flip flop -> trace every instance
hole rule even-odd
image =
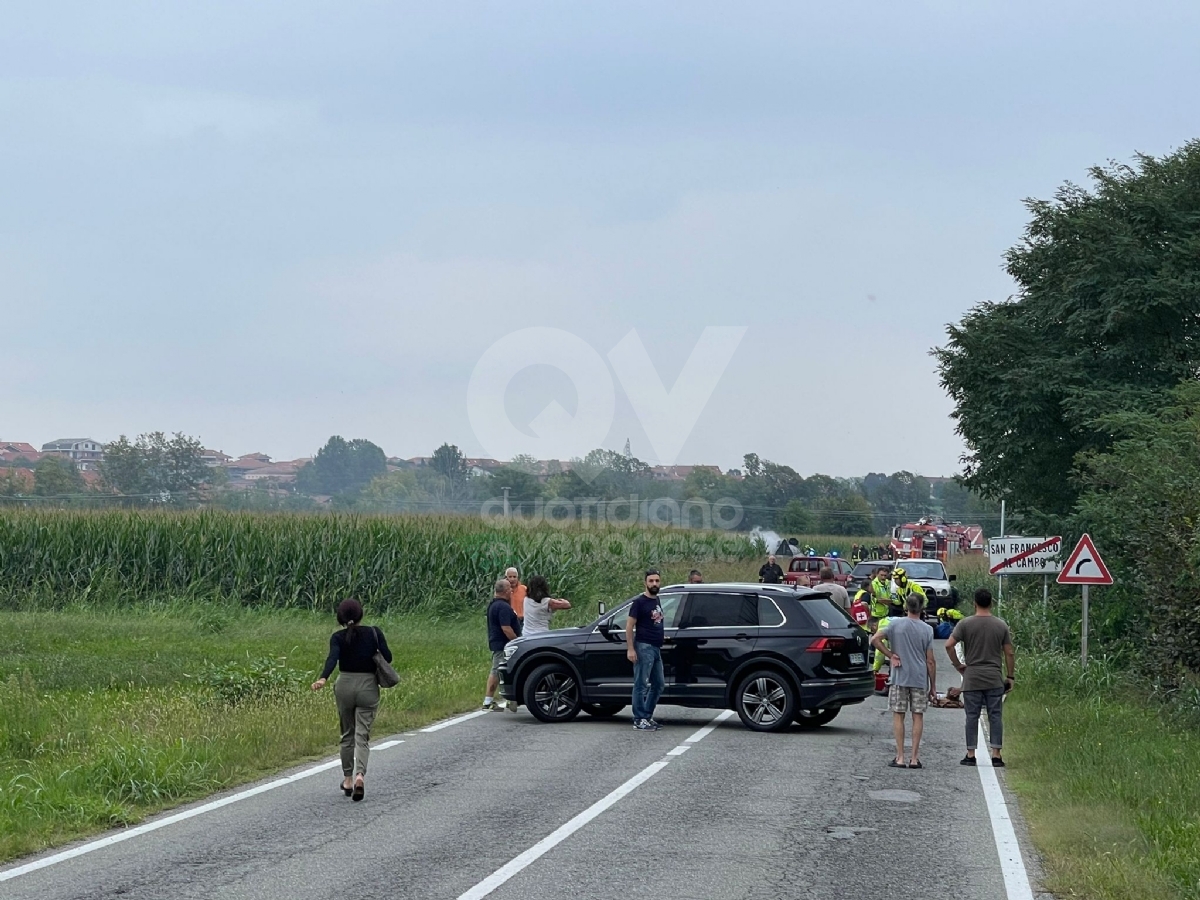
[[[909,768],[905,763],[901,763],[894,760],[889,761],[888,766],[895,768]]]
[[[343,792],[345,796],[349,797],[352,795],[353,789],[352,787],[350,788],[345,787],[343,783],[339,781],[339,787]]]
[[[908,768],[913,769],[921,769],[924,767],[920,761],[916,761],[908,764]]]
[[[360,801],[364,798],[365,792],[365,785],[356,782],[353,788],[352,795],[352,800],[356,802]]]

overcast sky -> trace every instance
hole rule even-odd
[[[472,455],[507,456],[519,447],[475,434],[466,399],[473,370],[494,342],[528,327],[556,328],[581,339],[573,351],[613,386],[614,419],[602,443],[654,462],[738,464],[746,451],[810,472],[847,476],[905,468],[929,475],[953,474],[962,450],[928,352],[972,305],[1014,292],[1001,261],[1027,221],[1021,198],[1045,196],[1104,160],[1168,152],[1197,135],[1200,5],[1180,3],[520,3],[4,3],[0,50],[0,438],[40,444],[55,438],[182,430],[229,454],[311,455],[331,434],[372,439],[393,456],[425,455],[447,440]],[[669,391],[707,326],[747,327],[675,459],[649,436],[607,354],[633,330]],[[508,381],[504,415],[521,432],[555,401],[572,415],[579,399],[570,377],[545,363],[568,347],[508,339],[511,356],[532,365]]]

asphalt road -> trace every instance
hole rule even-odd
[[[338,790],[339,771],[331,769],[82,855],[0,881],[0,898],[12,900],[237,898],[241,900],[292,900],[296,898],[458,898],[464,895],[508,900],[629,898],[795,898],[996,900],[1007,896],[979,773],[962,765],[962,711],[930,709],[920,771],[891,769],[891,722],[884,698],[871,698],[822,729],[774,734],[751,733],[733,716],[702,732],[718,713],[660,706],[661,732],[636,732],[626,711],[611,721],[581,719],[559,727],[540,724],[525,712],[484,714],[436,731],[392,736],[403,741],[372,756],[365,802],[353,803]],[[494,875],[517,857],[505,881]]]

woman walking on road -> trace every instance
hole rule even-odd
[[[311,685],[316,692],[324,687],[335,666],[341,668],[334,690],[341,730],[340,750],[343,775],[341,790],[355,801],[363,800],[365,791],[364,781],[368,762],[371,727],[377,711],[380,695],[373,656],[378,650],[390,664],[393,656],[379,627],[362,627],[363,609],[358,600],[346,599],[336,609],[337,622],[345,627],[331,636],[329,654],[319,679]]]
[[[554,611],[572,608],[570,602],[564,599],[551,597],[546,578],[539,575],[534,575],[529,578],[524,610],[525,616],[522,634],[527,635],[549,631],[550,621]]]

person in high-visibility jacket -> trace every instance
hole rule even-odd
[[[876,620],[880,620],[888,616],[891,590],[887,574],[888,570],[884,567],[878,567],[875,571],[872,579],[865,588],[869,594],[870,616]]]
[[[889,615],[900,617],[904,615],[905,602],[909,594],[915,593],[921,597],[923,610],[927,604],[927,599],[924,589],[918,584],[908,578],[906,571],[903,567],[898,566],[892,570],[892,584],[889,599]]]
[[[881,650],[876,648],[872,666],[873,672],[878,673],[887,660],[884,654]],[[888,616],[879,620],[875,633],[880,634],[884,633],[890,622],[903,618],[905,617]],[[886,642],[886,635],[880,639]]]
[[[949,638],[953,632],[954,625],[963,618],[963,613],[956,609],[944,607],[937,609],[938,623],[935,629],[935,638],[944,640]]]

